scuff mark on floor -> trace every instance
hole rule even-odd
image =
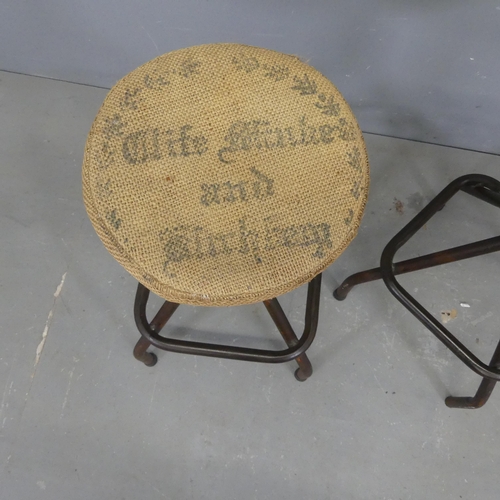
[[[35,360],[34,365],[35,370],[37,366],[44,348],[45,344],[51,324],[56,303],[59,296],[61,292],[66,278],[67,272],[62,275],[61,281],[54,293],[54,299],[53,303],[52,308],[49,313],[46,322],[45,327],[42,333],[42,338],[36,350]]]
[[[61,419],[63,416],[63,414],[67,404],[68,398],[69,393],[71,389],[72,381],[74,373],[76,366],[73,366],[72,370],[69,372],[69,376],[67,388],[63,402],[61,412]],[[78,361],[74,358],[75,363]]]
[[[56,290],[54,294],[54,298],[57,299],[57,298],[60,294],[66,278],[67,272],[65,272],[62,276],[61,282],[60,283],[56,289]]]
[[[9,375],[6,382],[2,399],[0,406],[0,416],[3,416],[4,412],[5,409],[8,408],[9,404],[7,402],[8,397],[11,395],[12,391],[13,383],[15,382],[9,380],[10,376],[10,372],[9,370]],[[2,423],[1,428],[3,429],[5,426],[8,417],[4,417]],[[9,382],[10,381],[10,386],[8,387]]]
[[[44,347],[48,333],[49,327],[50,326],[53,315],[53,311],[52,309],[49,313],[45,326],[44,330],[42,334],[42,339],[38,346],[36,350],[36,353],[34,367],[36,368],[37,365],[40,359],[40,357]]]
[[[493,316],[493,311],[492,313],[491,311],[471,322],[471,325],[475,326],[485,320]]]

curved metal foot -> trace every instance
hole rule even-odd
[[[491,395],[496,383],[494,380],[483,379],[475,396],[471,397],[458,397],[450,396],[445,399],[445,403],[448,407],[453,408],[475,409],[480,408],[485,405]]]
[[[141,337],[134,347],[133,354],[136,359],[142,362],[147,366],[150,367],[154,366],[157,362],[157,358],[156,354],[146,351],[151,345],[151,343],[147,341],[144,337]]]
[[[312,365],[308,364],[311,366],[309,371],[308,369],[307,371],[302,368],[297,368],[294,373],[295,379],[300,382],[304,382],[305,381],[311,376],[313,372]]]
[[[348,286],[346,291],[346,279],[338,288],[333,291],[333,296],[336,300],[340,301],[345,300],[350,290],[350,286],[349,288]]]
[[[483,407],[487,400],[482,401],[477,400],[476,397],[456,397],[450,396],[445,399],[445,403],[447,407],[451,408],[470,409],[477,409]]]
[[[497,381],[484,377],[474,397],[458,397],[450,396],[445,399],[445,403],[448,407],[453,408],[475,409],[480,408],[485,405],[492,393]],[[499,342],[491,359],[489,366],[492,368],[498,367],[500,360],[500,342]]]
[[[149,367],[155,366],[158,360],[157,355],[154,353],[149,353],[148,351],[146,361],[144,361],[144,364]]]

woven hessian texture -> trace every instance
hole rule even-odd
[[[234,44],[213,44],[178,50],[148,62],[119,81],[108,94],[88,135],[83,166],[83,193],[87,211],[97,233],[111,254],[146,287],[169,301],[206,306],[237,305],[265,300],[292,290],[324,270],[341,254],[356,234],[366,202],[369,180],[368,160],[362,134],[351,111],[336,87],[316,70],[294,57],[265,49]]]

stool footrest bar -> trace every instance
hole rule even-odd
[[[134,357],[149,366],[153,366],[156,362],[156,356],[146,351],[150,344],[163,350],[187,354],[268,363],[278,363],[296,360],[299,366],[295,374],[296,378],[301,381],[306,380],[312,373],[312,366],[305,353],[312,343],[316,333],[318,321],[321,284],[321,273],[309,283],[307,296],[304,331],[300,339],[296,336],[277,299],[265,300],[264,304],[289,348],[277,351],[206,343],[168,338],[159,334],[179,305],[168,301],[164,303],[152,321],[148,322],[146,315],[146,307],[150,292],[143,284],[138,284],[134,308],[134,315],[137,326],[142,336],[134,349]]]

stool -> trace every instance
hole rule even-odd
[[[98,236],[117,261],[139,281],[133,312],[141,337],[134,349],[134,356],[148,366],[156,364],[158,357],[147,349],[152,345],[164,350],[206,356],[272,363],[295,360],[299,366],[294,376],[302,382],[312,374],[312,367],[306,355],[317,329],[322,271],[340,255],[356,235],[366,202],[369,181],[368,162],[363,136],[349,107],[335,86],[316,70],[294,57],[265,49],[234,44],[212,44],[174,51],[148,62],[123,78],[110,90],[89,132],[83,166],[83,192],[86,209]],[[159,334],[179,305],[230,306],[262,301],[288,346],[278,351],[178,340]],[[304,333],[298,339],[276,297],[307,283],[308,287]],[[151,291],[166,300],[151,322],[146,318],[146,305]]]
[[[356,285],[382,278],[391,293],[427,328],[442,342],[464,363],[472,370],[483,377],[482,381],[474,397],[447,397],[445,402],[448,407],[457,408],[478,408],[484,405],[490,396],[496,383],[500,378],[500,341],[488,365],[481,361],[466,347],[407,291],[396,280],[396,275],[411,272],[490,253],[500,251],[500,236],[488,239],[400,262],[394,264],[394,257],[397,251],[442,208],[459,190],[500,208],[500,182],[486,175],[470,174],[458,178],[449,184],[387,244],[381,256],[380,267],[350,275],[334,292],[334,297],[338,300],[344,300],[351,289]]]

